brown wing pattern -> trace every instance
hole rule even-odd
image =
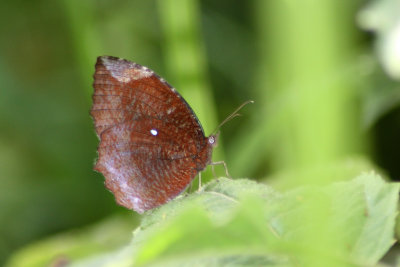
[[[193,112],[180,95],[167,83],[152,71],[140,65],[124,60],[112,57],[99,57],[97,61],[94,82],[93,106],[91,112],[95,125],[96,132],[100,139],[98,151],[99,157],[94,169],[105,175],[107,188],[113,192],[118,203],[123,206],[141,212],[158,206],[173,198],[185,189],[200,169],[204,168],[210,161],[212,147],[208,143],[201,126]],[[199,157],[203,163],[199,165]]]

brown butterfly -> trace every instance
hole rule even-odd
[[[123,206],[141,213],[165,203],[175,197],[185,189],[200,171],[210,164],[222,164],[226,167],[224,162],[211,162],[212,151],[217,142],[218,134],[206,137],[199,121],[191,108],[179,93],[162,78],[146,67],[123,59],[107,56],[98,57],[95,67],[93,105],[90,115],[94,118],[95,129],[100,141],[98,148],[98,159],[94,169],[105,176],[105,186],[114,193],[117,203]]]

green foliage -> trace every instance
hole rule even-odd
[[[267,265],[311,265],[319,260],[335,266],[374,264],[392,244],[393,201],[395,185],[383,182],[371,174],[349,181],[363,171],[372,169],[384,173],[386,180],[400,177],[398,165],[398,127],[400,96],[399,83],[391,78],[399,78],[398,41],[399,9],[397,0],[375,0],[363,7],[365,0],[284,1],[280,0],[220,1],[176,0],[124,0],[120,1],[38,0],[34,1],[1,1],[0,6],[0,129],[0,266],[11,255],[10,266],[43,266],[50,262],[68,260],[81,266],[128,265],[133,261],[162,266],[175,264],[220,266]],[[116,206],[112,196],[103,186],[103,176],[92,171],[97,142],[89,115],[95,58],[100,55],[112,55],[127,58],[150,67],[176,87],[185,97],[201,120],[207,134],[240,104],[249,99],[256,100],[255,104],[241,111],[242,117],[225,124],[221,131],[219,146],[214,153],[214,160],[225,160],[233,177],[253,177],[261,179],[278,191],[293,190],[282,194],[255,182],[222,180],[207,185],[201,192],[179,198],[144,217],[130,246],[122,248],[121,241],[131,239],[130,231],[137,226],[128,219],[124,222],[83,229],[78,233],[70,230],[95,222],[115,212],[130,212]],[[16,249],[53,234],[57,235],[12,254]],[[355,25],[357,18],[359,27],[376,32],[372,38]],[[388,115],[394,116],[382,128],[380,123]],[[119,242],[110,242],[113,237],[123,237]],[[303,184],[315,186],[300,189]]]
[[[58,263],[74,261],[78,259],[89,257],[92,255],[98,255],[117,248],[126,243],[131,239],[130,231],[135,223],[131,216],[113,216],[91,227],[86,227],[82,229],[69,231],[38,242],[21,250],[13,255],[8,262],[7,266],[14,267],[21,266],[40,267]]]
[[[284,193],[278,193],[268,186],[245,179],[233,180],[222,178],[212,181],[197,192],[180,197],[157,209],[147,213],[143,218],[140,226],[136,229],[131,243],[111,253],[100,253],[76,261],[72,255],[64,254],[65,258],[70,260],[71,266],[294,266],[300,263],[309,266],[363,266],[376,264],[394,243],[394,229],[399,190],[399,184],[385,182],[376,174],[368,173],[346,182],[339,182],[324,186],[304,187]],[[27,259],[31,259],[38,254],[34,251],[35,245],[14,257],[13,266],[24,266],[20,262],[33,266]],[[55,244],[54,240],[50,240],[44,250],[40,244],[41,254],[51,259],[54,255],[54,250],[49,249]]]

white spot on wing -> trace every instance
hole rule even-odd
[[[153,136],[157,136],[158,135],[158,131],[155,129],[151,129],[150,132]]]

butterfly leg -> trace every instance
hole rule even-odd
[[[191,193],[192,191],[193,186],[193,182],[191,182],[187,191],[187,192]]]
[[[214,166],[215,165],[211,164],[211,169],[214,177],[217,178],[217,176],[215,172]]]
[[[201,183],[201,172],[199,172],[198,175],[198,179],[199,183],[198,186],[198,190],[199,192],[202,186]]]
[[[223,165],[225,170],[226,176],[226,177],[231,178],[230,174],[229,174],[227,166],[225,162],[223,161],[220,161],[216,162],[212,162],[210,165],[212,166],[212,170],[213,170],[213,166],[216,165]],[[213,172],[214,174],[214,171]]]

